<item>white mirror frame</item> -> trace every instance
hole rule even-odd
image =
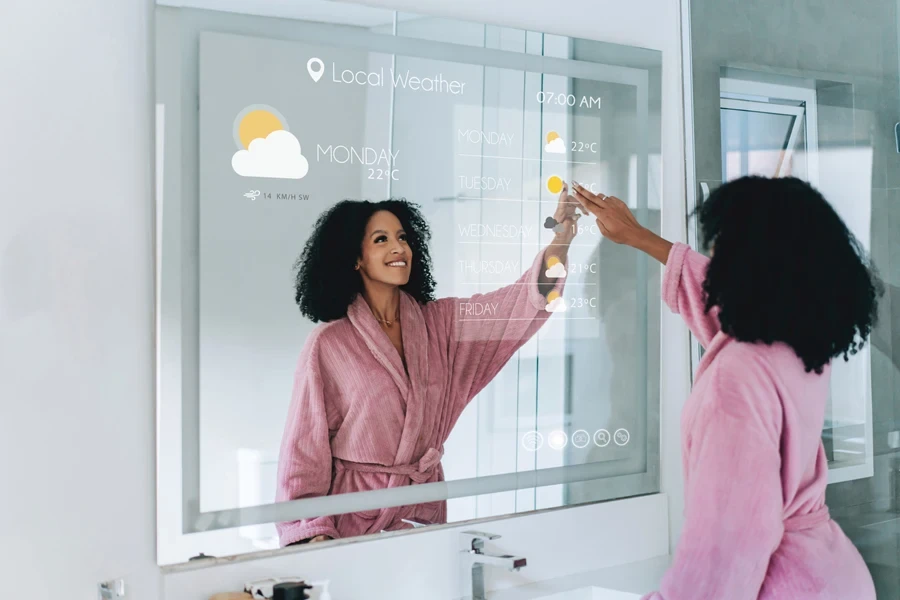
[[[358,48],[378,52],[561,75],[569,78],[592,79],[634,86],[637,91],[639,147],[637,173],[648,172],[649,71],[644,69],[474,47],[372,33],[328,23],[292,22],[290,28],[273,28],[270,19],[241,15],[241,26],[235,26],[234,17],[190,9],[166,9],[179,12],[180,39],[157,40],[157,57],[164,51],[176,59],[182,74],[180,83],[160,94],[160,63],[157,59],[156,162],[156,298],[157,421],[157,558],[160,566],[183,562],[213,546],[217,530],[409,504],[598,479],[607,484],[599,501],[659,491],[659,438],[648,434],[647,448],[648,468],[642,473],[610,476],[610,464],[601,462],[292,501],[282,503],[207,512],[200,511],[199,403],[196,366],[197,333],[189,330],[196,321],[196,288],[192,290],[187,276],[196,271],[196,250],[183,232],[197,226],[197,212],[181,199],[196,193],[185,180],[184,171],[197,170],[197,127],[198,101],[198,41],[201,30]],[[647,208],[647,177],[637,177],[637,208]],[[648,419],[652,425],[659,414],[659,406],[648,405]]]

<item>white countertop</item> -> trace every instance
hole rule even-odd
[[[518,587],[489,594],[490,600],[532,600],[583,588],[596,587],[623,593],[619,597],[624,599],[631,597],[639,598],[645,594],[657,590],[663,575],[670,564],[671,559],[668,554],[650,559],[563,577]]]

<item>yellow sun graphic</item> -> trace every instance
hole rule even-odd
[[[547,188],[549,192],[553,194],[557,194],[561,192],[563,187],[563,182],[561,178],[555,175],[548,178],[547,183]]]
[[[554,140],[560,138],[559,134],[555,131],[551,131],[547,133],[546,138],[546,143],[549,143],[548,144]]]
[[[238,137],[244,148],[248,148],[250,143],[255,139],[260,138],[266,138],[271,132],[284,129],[284,125],[278,117],[271,112],[263,109],[258,109],[247,113],[240,122],[238,126]]]
[[[558,291],[554,290],[547,295],[547,300],[548,304],[552,302],[556,299],[560,297],[560,293]]]
[[[547,263],[547,267],[549,268],[558,263],[560,263],[560,260],[555,256],[550,256],[546,262]]]

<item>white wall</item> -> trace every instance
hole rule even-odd
[[[5,142],[0,153],[0,204],[0,490],[0,574],[5,582],[15,576],[19,594],[37,598],[95,599],[99,580],[123,576],[135,587],[130,599],[157,599],[160,579],[154,564],[154,509],[153,272],[151,170],[151,75],[149,56],[152,13],[151,0],[54,1],[4,3],[0,20],[0,109]]]
[[[5,3],[0,26],[4,146],[0,163],[3,211],[0,226],[0,479],[4,484],[0,499],[0,575],[34,583],[33,598],[93,598],[97,580],[124,575],[130,585],[129,600],[159,598],[160,580],[154,561],[153,216],[151,189],[151,88],[149,71],[151,8],[149,0],[53,0],[41,3]],[[681,96],[677,4],[668,0],[572,0],[563,4],[534,0],[417,0],[378,2],[382,6],[647,47],[664,51],[664,235],[683,239],[683,179],[680,114]],[[663,367],[663,488],[680,498],[678,415],[688,387],[685,331],[675,317],[663,315]],[[356,544],[329,551],[329,560],[345,564]],[[680,503],[672,499],[669,513],[680,516]],[[181,575],[178,585],[192,587]],[[269,560],[256,563],[263,572]]]

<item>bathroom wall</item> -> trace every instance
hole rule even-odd
[[[93,599],[99,580],[124,575],[134,587],[136,600],[157,599],[160,579],[154,564],[154,522],[153,217],[151,166],[152,79],[150,57],[152,3],[148,0],[55,1],[38,3],[4,3],[0,20],[0,62],[2,130],[6,142],[0,152],[0,204],[0,431],[0,577],[7,582],[15,580],[18,593],[42,599],[57,597]]]
[[[155,563],[155,463],[153,305],[152,87],[151,83],[152,7],[151,0],[50,0],[40,3],[6,3],[0,25],[0,40],[15,51],[0,53],[4,144],[0,172],[3,189],[0,229],[0,481],[7,482],[0,494],[0,577],[27,583],[33,598],[94,598],[98,580],[124,576],[130,600],[160,599],[164,581]],[[664,235],[683,238],[683,197],[679,19],[676,3],[666,0],[542,2],[538,0],[458,1],[379,2],[382,6],[648,47],[664,51],[663,87]],[[681,506],[678,414],[688,388],[685,329],[676,318],[664,311],[661,322],[664,355],[662,397],[662,488],[671,494],[669,510],[677,534]],[[580,533],[573,513],[563,512],[564,519],[539,535],[559,544]],[[352,545],[328,551],[329,560],[345,564],[357,554]],[[179,590],[193,590],[190,575],[178,575]],[[430,534],[423,548],[449,550]],[[271,559],[257,562],[260,574],[271,568]],[[383,577],[396,577],[396,570],[378,569]],[[308,563],[297,557],[298,570]]]

